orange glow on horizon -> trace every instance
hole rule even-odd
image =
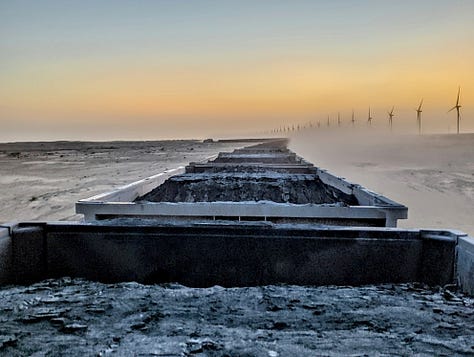
[[[462,100],[466,108],[473,102],[474,76],[467,77],[463,74],[474,72],[470,65],[447,58],[430,64],[420,64],[409,67],[403,62],[389,62],[376,66],[355,65],[351,68],[328,63],[294,62],[262,64],[225,68],[204,66],[200,68],[174,69],[163,68],[151,72],[129,68],[112,68],[108,70],[72,68],[65,67],[61,70],[31,71],[30,76],[18,77],[14,86],[1,93],[4,107],[21,108],[21,112],[59,119],[80,113],[88,113],[107,116],[203,116],[207,117],[285,115],[312,115],[323,114],[329,111],[346,110],[354,107],[385,106],[411,107],[422,97],[438,109],[443,110],[450,105],[458,84],[462,84]]]

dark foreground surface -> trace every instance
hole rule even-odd
[[[0,291],[0,354],[9,356],[38,355],[55,356],[59,355],[180,356],[269,356],[408,355],[474,355],[474,299],[444,289],[424,287],[418,284],[408,284],[353,287],[320,287],[274,286],[226,289],[219,287],[195,289],[177,285],[141,285],[136,283],[104,284],[75,279],[48,280],[29,286],[4,287]]]

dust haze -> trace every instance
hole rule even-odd
[[[474,134],[415,135],[411,134],[391,134],[386,132],[366,130],[331,130],[327,130],[300,132],[292,136],[289,148],[315,165],[379,193],[408,207],[408,219],[399,221],[399,226],[411,228],[440,228],[461,230],[472,235],[474,231],[473,213],[474,209]]]

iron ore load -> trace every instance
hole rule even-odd
[[[407,208],[389,199],[327,172],[304,160],[286,147],[287,141],[282,139],[269,141],[235,150],[230,153],[220,153],[214,158],[203,162],[191,163],[187,167],[163,173],[160,181],[156,182],[156,176],[130,185],[113,192],[79,201],[77,205],[77,212],[84,214],[87,220],[133,217],[151,218],[161,220],[169,218],[176,220],[210,220],[267,221],[278,223],[314,223],[326,225],[395,227],[398,219],[407,218]]]

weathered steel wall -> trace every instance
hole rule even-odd
[[[461,289],[465,292],[471,295],[474,295],[474,238],[466,235],[461,235],[458,239],[456,250],[456,274],[457,282]]]
[[[10,234],[10,227],[4,227],[0,226],[0,284],[4,284],[10,282],[13,274],[12,269],[12,238]]]
[[[43,224],[23,224],[13,228],[10,247],[4,244],[0,255],[8,255],[11,248],[11,266],[2,265],[1,277],[9,276],[4,282],[27,283],[46,278],[66,276],[79,277],[106,282],[127,281],[154,283],[175,281],[186,285],[199,287],[215,285],[230,286],[245,286],[275,284],[324,285],[355,285],[379,283],[421,281],[435,286],[454,282],[456,236],[448,232],[428,233],[422,231],[391,229],[359,229],[355,228],[323,229],[311,225],[297,228],[293,225],[249,224],[202,225],[188,224],[165,226],[116,223],[89,224],[57,223]]]

